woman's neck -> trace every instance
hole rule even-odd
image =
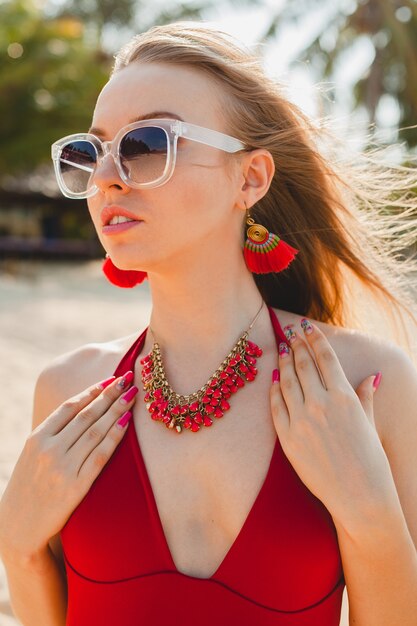
[[[215,343],[226,344],[234,341],[251,323],[262,303],[262,297],[255,283],[252,275],[248,271],[235,280],[231,280],[230,274],[220,280],[209,274],[196,280],[166,280],[151,277],[150,286],[152,297],[152,311],[149,325],[161,348],[176,352],[185,350],[200,353],[211,349]]]
[[[243,332],[248,329],[261,307],[262,297],[257,287],[252,274],[244,268],[234,274],[228,270],[221,278],[212,272],[203,273],[201,269],[193,268],[186,275],[171,277],[168,281],[165,276],[150,275],[150,287],[152,295],[152,311],[143,353],[149,353],[155,340],[159,344],[167,377],[175,389],[175,382],[184,388],[176,391],[186,394],[205,383],[231,350]],[[249,339],[258,343],[265,342],[271,333],[269,314],[264,304],[249,334]]]

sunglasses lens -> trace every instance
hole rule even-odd
[[[62,149],[59,160],[60,173],[64,183],[68,190],[73,193],[85,193],[90,185],[90,180],[95,169],[97,158],[97,152],[94,144],[89,141],[83,140],[68,143]]]
[[[138,183],[147,183],[155,181],[161,177],[164,172],[167,163],[168,147],[168,137],[166,133],[162,128],[156,127],[145,127],[136,129],[129,132],[122,138],[119,149],[121,165],[127,177],[131,180]]]

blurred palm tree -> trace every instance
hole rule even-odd
[[[321,0],[286,0],[286,4],[274,13],[262,40],[278,37],[288,24],[300,24],[318,9],[323,8],[328,18],[314,38],[292,63],[307,62],[316,69],[320,79],[332,80],[337,66],[360,37],[366,38],[372,45],[374,52],[373,60],[363,76],[359,78],[353,88],[354,108],[363,106],[368,113],[370,123],[377,127],[377,109],[382,97],[389,94],[397,104],[400,112],[399,123],[400,128],[416,125],[417,119],[417,5],[416,0],[342,0],[325,2]],[[417,147],[417,127],[403,131],[403,138],[410,148]]]

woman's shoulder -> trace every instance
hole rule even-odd
[[[358,383],[374,369],[381,371],[381,368],[386,368],[390,358],[395,361],[409,358],[405,350],[390,339],[367,331],[347,327],[343,327],[320,321],[311,317],[310,319],[323,333],[338,357],[346,374],[350,374],[353,381]],[[304,334],[300,323],[304,316],[273,308],[283,328],[287,324],[295,324],[295,329],[303,338]]]
[[[122,357],[139,336],[138,332],[130,335],[104,342],[91,342],[64,353],[52,359],[40,373],[36,383],[35,396],[49,396],[51,405],[57,406],[69,398],[79,393],[91,385],[110,377],[114,372]]]
[[[362,330],[346,327],[338,326],[318,320],[311,317],[309,319],[322,331],[338,356],[345,359],[359,361],[367,361],[368,363],[373,359],[379,360],[382,357],[386,358],[387,353],[392,354],[398,353],[407,354],[404,350],[390,339]],[[304,316],[279,309],[273,308],[283,329],[286,324],[295,324],[295,330],[304,336],[301,325],[301,321]]]

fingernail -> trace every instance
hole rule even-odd
[[[278,349],[279,355],[283,358],[285,358],[289,353],[289,347],[286,343],[282,342],[279,345]]]
[[[126,393],[121,396],[120,401],[121,403],[125,403],[126,404],[136,395],[138,391],[138,387],[136,386],[132,386]]]
[[[286,337],[289,342],[292,343],[296,340],[297,336],[293,329],[294,324],[292,324],[284,326],[283,330]]]
[[[279,382],[280,378],[280,374],[279,369],[274,369],[272,373],[272,382],[274,383]]]
[[[375,377],[374,381],[373,382],[373,386],[375,390],[377,389],[380,383],[380,381],[382,377],[382,373],[380,372],[378,372]]]
[[[124,428],[130,420],[132,416],[132,411],[128,410],[122,416],[117,422],[117,427],[120,429]]]
[[[121,390],[122,389],[133,380],[134,376],[133,371],[129,370],[129,371],[125,373],[122,379],[117,383],[117,388],[118,386]]]
[[[103,389],[105,388],[113,382],[116,378],[114,375],[109,378],[102,381],[96,385],[99,388]]]
[[[300,324],[305,334],[309,334],[313,332],[313,327],[309,320],[305,318],[303,318],[300,322]]]

